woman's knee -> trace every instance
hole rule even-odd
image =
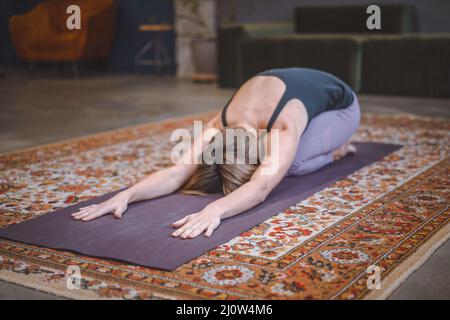
[[[301,137],[300,141],[294,161],[292,165],[292,169],[297,172],[302,172],[305,168],[307,172],[311,164],[308,160],[322,156],[326,157],[327,161],[332,160],[332,152],[337,149],[350,140],[351,136],[355,133],[359,126],[360,122],[361,113],[358,101],[356,95],[353,103],[345,109],[334,110],[325,112],[320,114],[312,120]]]
[[[293,176],[297,176],[307,174],[318,170],[324,166],[333,162],[333,158],[331,153],[323,154],[308,160],[298,160],[293,163],[288,171],[287,175]]]
[[[358,99],[357,98],[355,94],[353,103],[347,108],[345,109],[348,113],[349,115],[348,124],[351,129],[352,129],[353,133],[357,130],[360,124],[361,118],[361,112]]]
[[[346,143],[357,130],[359,128],[361,117],[361,113],[358,101],[355,95],[355,101],[348,107],[344,109],[335,110],[336,120],[338,119],[340,120],[335,122],[334,131],[332,128],[332,137],[338,138],[338,140],[342,140],[340,144]]]

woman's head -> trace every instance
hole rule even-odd
[[[200,195],[223,192],[226,195],[230,193],[245,183],[249,181],[254,172],[258,166],[258,156],[257,147],[258,143],[256,135],[252,132],[240,127],[235,128],[228,128],[215,135],[202,154],[202,160],[194,174],[181,189],[182,193]]]

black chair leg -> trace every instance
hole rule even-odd
[[[64,67],[64,63],[62,62],[57,62],[57,71],[59,76],[61,76],[63,72]]]
[[[31,61],[29,64],[29,66],[28,70],[29,76],[32,76],[34,72],[35,66],[35,61]]]
[[[74,78],[77,79],[79,76],[79,70],[78,65],[76,61],[73,61],[71,64],[71,66]]]

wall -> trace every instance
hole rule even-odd
[[[119,72],[128,72],[133,71],[134,57],[136,53],[143,44],[150,39],[151,34],[147,32],[138,32],[137,29],[140,24],[145,23],[173,23],[174,17],[173,2],[169,0],[116,0],[117,10],[117,27],[115,43],[110,57],[106,64],[106,69]],[[7,65],[19,65],[19,61],[11,44],[8,26],[8,20],[11,15],[27,12],[37,4],[40,0],[0,0],[0,37],[1,41],[0,48],[0,64]],[[175,32],[169,32],[164,35],[163,40],[167,46],[172,57],[175,57]],[[150,68],[143,67],[143,71],[152,72]]]
[[[365,0],[340,0],[339,2],[331,0],[221,0],[221,15],[234,16],[238,22],[280,21],[292,19],[293,13],[293,8],[297,6],[306,5],[351,5],[357,4],[361,5],[370,4],[407,4],[415,6],[417,15],[417,25],[418,31],[425,32],[450,32],[450,0],[379,0],[375,1]],[[228,11],[232,3],[236,8],[233,13]]]

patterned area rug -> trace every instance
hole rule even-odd
[[[449,237],[450,160],[449,156],[450,122],[445,120],[405,115],[383,115],[365,114],[360,128],[353,140],[404,144],[403,148],[380,161],[364,168],[292,207],[288,208],[243,234],[171,272],[161,271],[65,252],[0,240],[0,279],[69,298],[160,299],[345,299],[384,298]],[[192,126],[194,117],[182,119],[136,126],[16,152],[0,155],[0,227],[27,220],[53,210],[121,188],[135,182],[143,176],[170,164],[170,133],[175,128]],[[79,266],[82,275],[81,288],[70,290],[66,284],[68,266]],[[368,266],[376,266],[381,276],[381,289],[368,289]],[[208,115],[195,116],[204,120]]]

